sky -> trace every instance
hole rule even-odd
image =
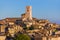
[[[41,19],[47,19],[51,21],[51,22],[58,23],[60,24],[60,0],[0,0],[0,20],[8,17],[21,17],[21,13],[22,15],[24,13],[26,8],[24,7],[28,6],[32,6],[32,13],[33,17],[35,17]]]

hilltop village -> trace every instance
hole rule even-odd
[[[60,40],[60,25],[59,25],[55,23],[53,23],[46,19],[39,19],[32,17],[32,7],[30,6],[26,6],[26,10],[24,14],[20,15],[22,16],[18,18],[7,18],[0,20],[0,40],[8,40],[6,39],[8,35],[9,36],[14,37],[15,34],[19,32],[23,34],[26,34],[30,36],[30,38],[32,38],[35,40]],[[31,40],[32,40],[33,39],[31,39]]]

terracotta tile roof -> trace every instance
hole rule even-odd
[[[20,20],[22,18],[5,18],[7,19],[0,20],[0,24],[6,24],[6,22],[15,22],[16,20]]]
[[[8,22],[8,21],[11,22],[9,21],[13,22],[20,19],[21,18],[8,18],[4,19]]]
[[[5,24],[6,22],[2,20],[0,20],[0,24]]]

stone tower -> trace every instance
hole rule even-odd
[[[26,6],[26,9],[27,19],[32,20],[32,7],[30,6]]]
[[[26,12],[25,13],[21,15],[22,20],[24,21],[28,20],[32,20],[32,7],[30,6],[26,6]]]

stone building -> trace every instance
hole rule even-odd
[[[6,25],[0,25],[0,32],[6,33],[5,32]]]
[[[47,37],[42,37],[42,40],[60,40],[60,37],[58,36],[51,36]]]
[[[26,10],[25,14],[22,14],[22,18],[23,22],[25,20],[32,20],[32,7],[31,6],[27,6],[26,9]]]
[[[2,35],[4,36],[0,36],[0,40],[5,40],[6,38],[6,36]]]

